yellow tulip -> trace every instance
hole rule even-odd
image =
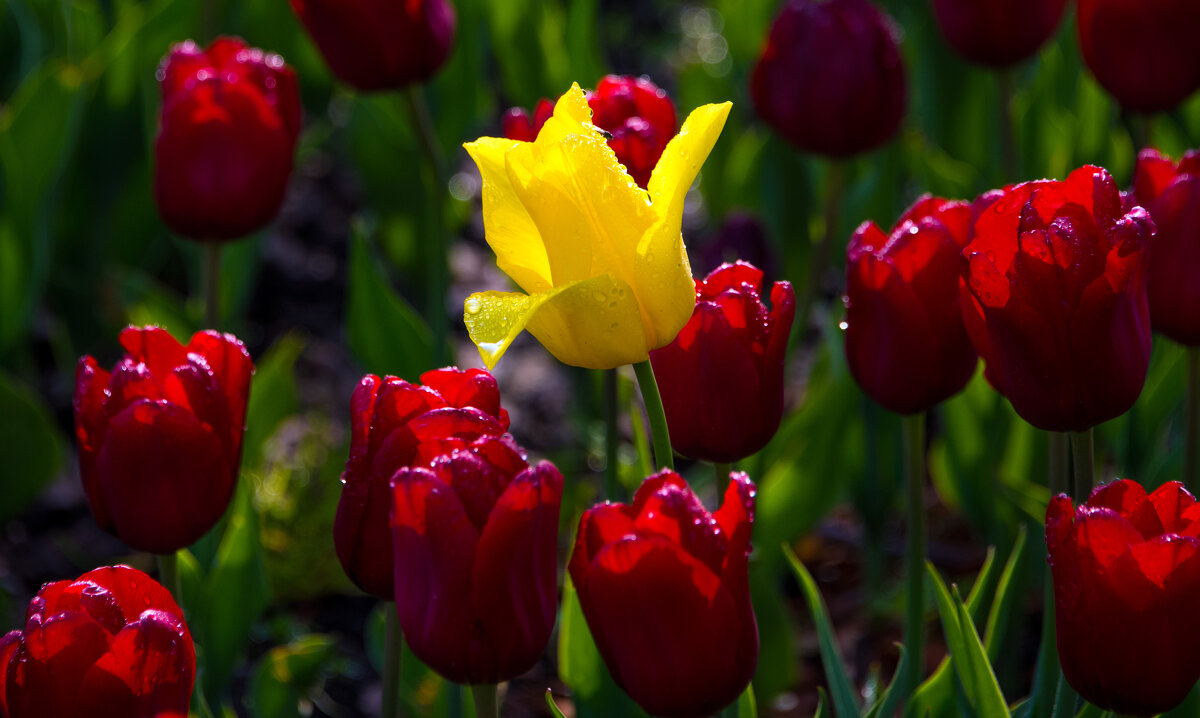
[[[576,84],[559,101],[534,143],[487,137],[464,145],[482,173],[485,238],[496,254],[498,265],[525,293],[492,291],[473,294],[464,303],[464,322],[486,365],[491,369],[523,329],[528,329],[553,356],[567,364],[599,370],[647,360],[649,351],[669,344],[690,318],[695,304],[695,290],[681,232],[684,197],[721,132],[731,104],[707,105],[694,110],[664,151],[645,191],[634,182],[594,125],[584,94]]]

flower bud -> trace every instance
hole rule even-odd
[[[650,353],[674,448],[687,457],[730,463],[750,455],[763,448],[777,430],[783,413],[784,361],[795,308],[794,292],[788,282],[777,282],[771,292],[772,309],[769,313],[760,298],[763,273],[749,263],[740,262],[720,266],[703,280],[696,280],[696,306],[693,315],[672,343]]]
[[[242,343],[233,335],[207,331],[196,333],[186,347],[159,327],[126,327],[119,339],[127,353],[109,374],[89,355],[80,360],[76,373],[74,409],[82,482],[95,522],[134,549],[167,555],[192,544],[213,527],[225,511],[235,489],[240,464],[250,379],[255,367]]]
[[[174,46],[157,69],[163,100],[155,149],[155,197],[160,215],[172,232],[201,242],[240,238],[268,224],[279,211],[293,165],[293,151],[301,126],[301,108],[294,74],[279,55],[246,46],[240,39],[220,37],[203,51],[191,40]]]
[[[1135,170],[1134,189],[1138,203],[1148,210],[1158,231],[1148,249],[1147,285],[1152,326],[1154,330],[1186,346],[1193,347],[1200,346],[1200,251],[1200,151],[1191,150],[1176,164],[1151,148],[1140,152]]]
[[[893,20],[866,0],[789,0],[774,20],[766,44],[750,78],[750,93],[759,115],[788,141],[805,151],[835,157],[845,157],[870,150],[890,140],[897,131],[906,109],[906,78]]]

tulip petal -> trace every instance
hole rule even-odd
[[[638,304],[631,287],[625,282],[611,275],[603,274],[562,286],[541,294],[525,295],[518,293],[486,292],[473,294],[466,300],[464,318],[470,337],[477,346],[484,362],[491,369],[521,332],[527,328],[554,357],[567,364],[587,368],[604,369],[644,361],[649,355]]]
[[[700,106],[691,112],[679,131],[666,146],[651,175],[648,190],[657,211],[664,217],[670,217],[670,223],[677,228],[681,221],[685,196],[720,135],[732,106],[730,102]]]
[[[190,640],[186,639],[186,625],[176,616],[164,611],[146,610],[139,619],[125,626],[115,637],[108,651],[83,675],[79,690],[81,704],[89,706],[88,718],[158,718],[165,710],[186,713],[192,692],[194,679],[194,651]]]
[[[10,714],[7,704],[7,683],[8,667],[20,644],[23,634],[18,630],[13,630],[0,637],[0,715],[6,715]]]
[[[475,611],[494,654],[496,674],[482,679],[488,682],[521,673],[532,667],[544,651],[554,625],[557,611],[557,539],[559,512],[562,495],[562,476],[551,463],[543,462],[517,475],[497,501],[480,536],[473,574],[473,584]]]
[[[26,624],[21,645],[14,653],[8,671],[6,697],[10,716],[60,716],[71,718],[88,714],[80,704],[77,692],[66,688],[77,685],[84,672],[108,650],[110,635],[102,626],[83,613],[71,612],[49,617],[45,622],[33,621]]]
[[[125,565],[118,565],[98,568],[84,574],[71,583],[77,584],[89,582],[101,587],[112,595],[122,612],[125,624],[133,622],[146,610],[154,610],[182,616],[182,611],[169,591],[144,573]],[[182,630],[187,631],[186,623]]]

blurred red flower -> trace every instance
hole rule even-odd
[[[1148,249],[1148,273],[1147,283],[1151,320],[1153,329],[1186,346],[1200,346],[1200,261],[1200,150],[1189,151],[1177,164],[1152,149],[1145,149],[1139,155],[1134,178],[1134,190],[1138,203],[1148,210],[1157,228],[1156,234]]]
[[[1033,55],[1054,33],[1064,12],[1067,0],[933,0],[933,6],[938,24],[949,45],[961,56],[971,62],[1001,68],[1015,64]]]

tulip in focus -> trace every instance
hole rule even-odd
[[[887,409],[900,414],[912,414],[926,410],[961,391],[975,371],[978,358],[964,327],[959,298],[959,278],[963,263],[962,250],[967,241],[971,209],[966,203],[950,201],[925,195],[908,210],[887,235],[873,222],[864,222],[853,234],[847,250],[847,276],[845,350],[851,373],[864,392]]]
[[[1188,347],[1200,347],[1200,259],[1200,150],[1191,150],[1177,164],[1152,149],[1146,149],[1139,154],[1134,177],[1134,189],[1138,202],[1148,210],[1158,230],[1149,247],[1147,283],[1152,329]]]
[[[764,48],[750,77],[750,92],[759,115],[787,140],[804,151],[834,157],[845,157],[870,150],[890,140],[896,133],[906,109],[906,79],[894,21],[867,0],[789,0],[774,20]]]
[[[694,305],[694,287],[681,233],[683,198],[722,129],[730,104],[706,105],[694,111],[664,151],[645,190],[638,187],[594,124],[584,93],[576,85],[559,99],[554,111],[533,142],[484,137],[466,145],[483,178],[483,211],[486,239],[496,253],[498,266],[525,292],[483,292],[470,295],[464,305],[464,322],[485,363],[492,368],[522,330],[528,329],[558,360],[574,366],[602,369],[648,360],[648,351],[669,344],[688,320]]]
[[[1064,12],[1067,0],[932,0],[938,25],[947,41],[956,52],[968,61],[997,68],[1004,68],[1022,61],[1033,55],[1054,33]]]
[[[167,590],[144,573],[124,565],[95,569],[74,580],[45,584],[28,606],[25,628],[0,637],[0,716],[7,718],[161,718],[187,715],[195,677],[195,650],[183,613]]]
[[[426,466],[401,468],[392,478],[391,529],[394,542],[396,608],[405,640],[415,655],[445,678],[463,684],[493,684],[516,677],[533,667],[546,649],[557,616],[557,535],[563,484],[561,474],[549,461],[530,467],[512,438],[486,435],[435,458]]]
[[[1200,87],[1200,4],[1194,0],[1079,0],[1076,13],[1078,37],[1083,60],[1099,82],[1126,110],[1147,113],[1171,110]]]
[[[754,513],[755,486],[744,473],[733,473],[721,508],[710,515],[681,477],[666,469],[643,482],[631,505],[607,503],[593,507],[582,516],[569,569],[585,618],[606,665],[618,685],[651,715],[678,718],[710,716],[737,699],[749,682],[757,665],[758,629],[750,599],[747,566]]]
[[[303,23],[335,75],[342,81],[361,91],[395,90],[427,81],[440,69],[450,56],[455,41],[456,19],[453,6],[446,0],[288,0]]]
[[[1200,506],[1178,481],[1165,484],[1149,495],[1136,481],[1118,480],[1096,489],[1085,504],[1075,508],[1068,496],[1060,495],[1050,502],[1046,515],[1046,540],[1054,585],[1058,650],[1063,673],[1072,687],[1088,701],[1103,709],[1124,715],[1151,716],[1179,705],[1200,678],[1200,655],[1195,646],[1195,637],[1200,634],[1200,614],[1195,610],[1200,587]]]
[[[135,549],[166,555],[192,544],[214,526],[225,511],[235,489],[241,458],[247,400],[254,366],[243,344],[233,335],[207,331],[196,333],[185,347],[160,327],[128,327],[121,333],[120,342],[127,352],[109,374],[89,355],[80,360],[76,372],[74,411],[82,481],[93,517],[101,527]]]
[[[503,434],[509,426],[508,414],[500,405],[499,389],[493,376],[477,368],[465,371],[449,368],[423,373],[422,384],[412,384],[396,377],[365,376],[351,397],[351,450],[342,479],[344,485],[334,523],[335,550],[345,572],[360,589],[385,600],[393,600],[394,566],[389,519],[391,477],[405,466],[428,466],[433,459],[481,436]]]
[[[157,75],[162,93],[160,125],[155,147],[155,198],[161,218],[174,233],[199,241],[223,241],[244,236],[268,224],[279,211],[293,165],[293,152],[301,126],[301,110],[295,76],[279,55],[252,48],[236,38],[219,37],[204,51],[191,41],[175,45],[159,66]]]
[[[769,312],[759,297],[763,282],[762,272],[746,262],[719,266],[704,280],[696,280],[696,306],[691,318],[672,343],[651,352],[651,359],[667,418],[673,447],[685,456],[730,464],[763,448],[777,430],[783,413],[784,361],[795,308],[794,292],[788,282],[777,282],[770,293],[773,309]]]
[[[1039,180],[1007,188],[979,214],[974,226],[974,238],[963,252],[968,261],[960,287],[964,323],[974,346],[985,363],[985,375],[994,388],[1009,399],[1018,414],[1037,428],[1052,431],[1082,431],[1124,413],[1135,403],[1145,380],[1151,347],[1151,326],[1146,291],[1145,249],[1154,234],[1154,224],[1143,207],[1125,208],[1112,177],[1104,169],[1085,165],[1063,181]]]

